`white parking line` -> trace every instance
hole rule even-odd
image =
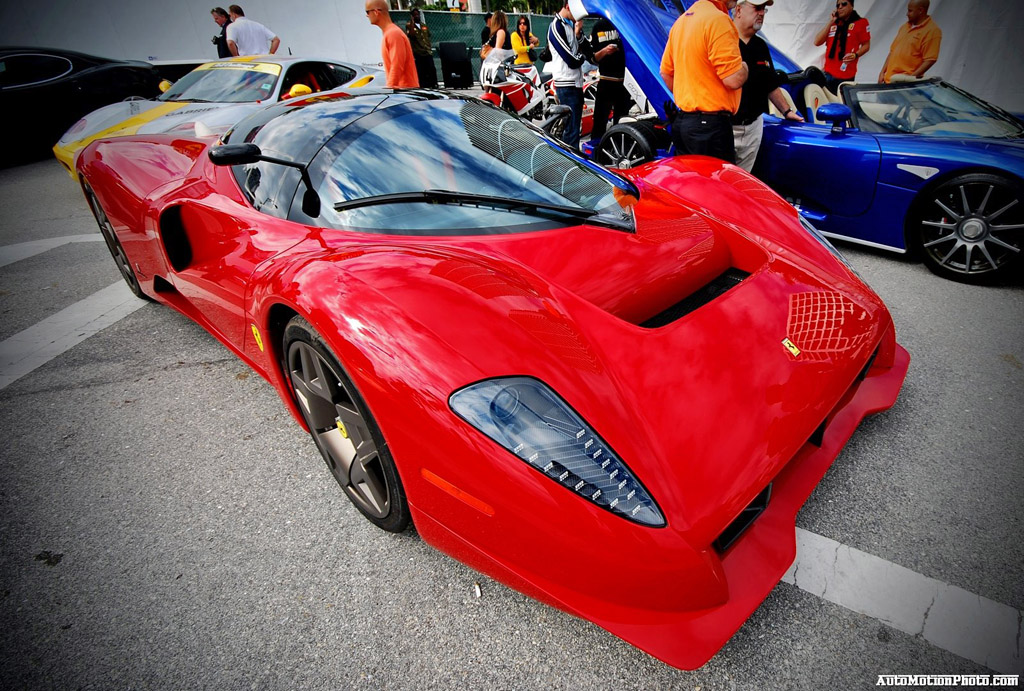
[[[13,263],[69,243],[78,242],[103,242],[103,237],[98,233],[94,233],[43,239],[0,247],[0,267]]]
[[[933,645],[1005,674],[1024,674],[1024,649],[1022,645],[1022,611],[912,571],[906,568],[816,534],[797,528],[797,560],[782,580],[819,597],[875,619],[898,630],[922,637]]]
[[[123,281],[113,284],[0,342],[0,390],[101,330],[127,316],[147,303],[134,296]]]
[[[797,559],[782,581],[911,635],[917,635],[936,646],[1004,674],[1024,674],[1024,654],[1021,611],[928,577],[831,539],[797,528]],[[0,390],[82,341],[148,303],[135,297],[121,280],[0,343]],[[83,235],[24,243],[0,248],[0,266],[70,242],[103,241],[100,235]]]

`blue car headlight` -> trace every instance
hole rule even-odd
[[[458,415],[519,458],[549,478],[588,501],[624,518],[646,526],[663,527],[666,521],[652,498],[621,459],[571,407],[541,381],[527,377],[510,377],[482,381],[451,394],[449,404]]]

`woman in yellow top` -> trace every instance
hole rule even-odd
[[[528,65],[533,63],[529,56],[529,50],[539,45],[539,39],[531,33],[529,19],[525,16],[520,16],[517,21],[517,29],[512,35],[511,39],[512,47],[516,54],[515,64],[520,65],[524,64]]]

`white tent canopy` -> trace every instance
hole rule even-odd
[[[46,3],[0,3],[0,44],[65,48],[108,57],[148,60],[209,60],[217,57],[209,39],[220,30],[209,15],[214,2],[189,0],[52,0]],[[1015,112],[1024,112],[1023,51],[1017,43],[1024,0],[932,0],[931,14],[943,30],[942,54],[928,75],[940,75],[971,92]],[[242,5],[248,17],[269,26],[281,39],[280,53],[332,57],[360,64],[380,63],[380,32],[365,19],[364,0],[291,0],[285,4],[271,0],[246,0]],[[825,50],[812,46],[812,38],[834,9],[833,0],[777,0],[767,13],[763,34],[801,65],[821,64]],[[856,0],[856,10],[871,21],[872,49],[860,62],[858,80],[875,81],[899,25],[905,21],[906,0]]]
[[[939,76],[985,99],[1014,112],[1024,112],[1024,69],[1021,65],[1024,53],[1015,34],[1022,27],[1021,12],[1024,6],[1021,0],[932,0],[930,14],[943,32],[939,59],[925,76]],[[801,65],[823,65],[824,46],[813,47],[813,37],[824,26],[835,6],[831,0],[776,0],[768,10],[762,32],[766,38]],[[876,81],[890,46],[901,24],[906,23],[906,0],[855,0],[855,10],[869,21],[872,35],[871,49],[859,62],[857,81]]]

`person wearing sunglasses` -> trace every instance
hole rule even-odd
[[[774,0],[738,0],[733,15],[733,20],[739,35],[739,48],[744,63],[748,65],[749,76],[742,88],[739,108],[732,118],[732,127],[736,152],[736,164],[748,172],[752,171],[762,138],[763,114],[768,111],[768,101],[774,104],[785,120],[803,122],[803,117],[789,106],[781,87],[783,79],[776,70],[767,42],[756,34],[762,29],[767,9],[774,4]]]
[[[838,95],[838,87],[842,82],[855,80],[858,62],[870,49],[870,28],[868,20],[857,13],[854,9],[854,0],[837,0],[829,21],[818,32],[814,40],[815,47],[826,43],[826,50],[824,68],[827,89]]]
[[[366,0],[365,11],[368,21],[382,30],[382,59],[388,88],[415,88],[419,86],[419,82],[411,43],[407,35],[391,20],[389,6],[386,0]]]
[[[533,55],[535,49],[539,44],[539,40],[535,35],[531,33],[529,18],[525,16],[520,16],[517,21],[517,27],[515,32],[511,36],[511,43],[512,49],[516,54],[515,64],[520,65],[531,65],[537,59]]]

